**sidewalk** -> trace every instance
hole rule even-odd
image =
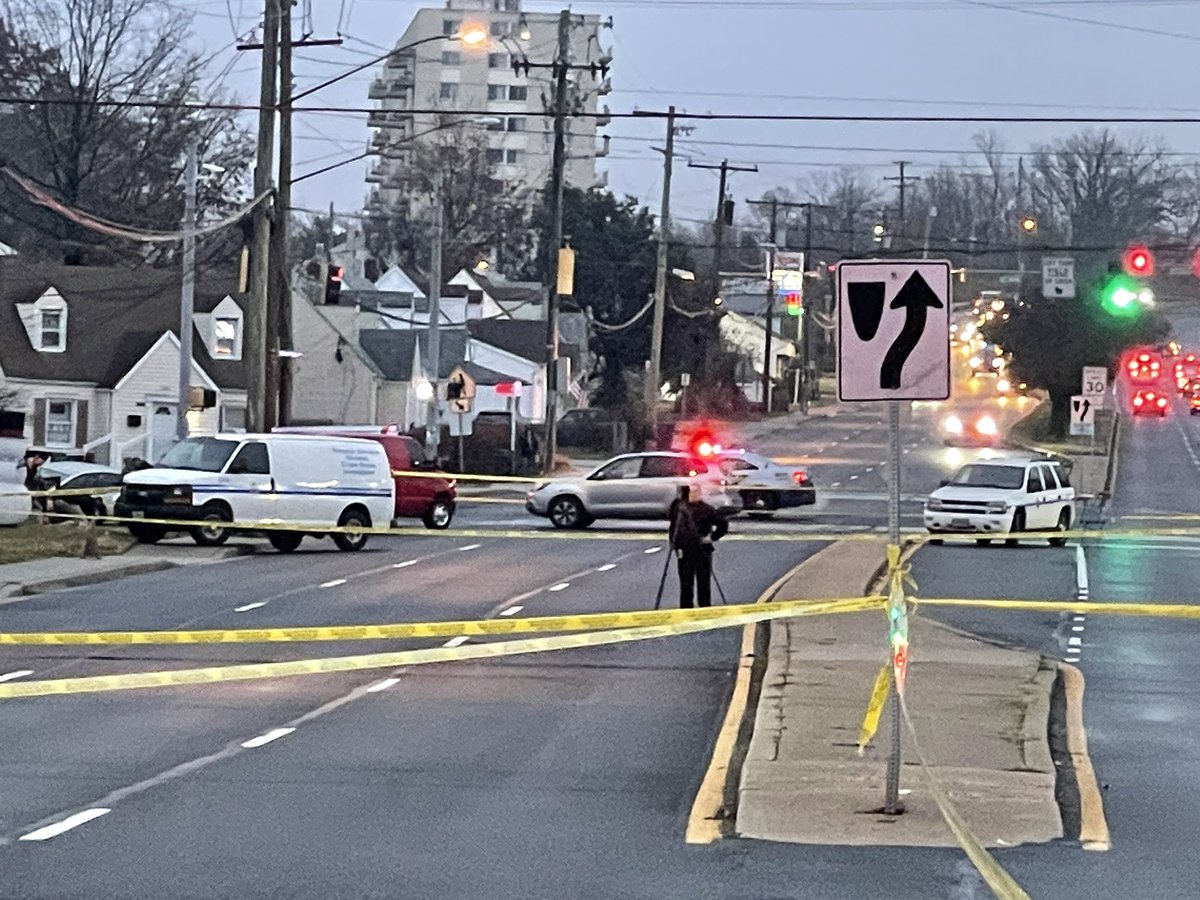
[[[738,836],[796,843],[849,845],[957,846],[932,798],[906,731],[901,782],[906,812],[897,818],[881,814],[890,722],[886,706],[877,735],[862,758],[856,752],[857,735],[877,671],[887,658],[885,618],[879,613],[869,613],[777,621],[771,627],[769,655],[748,752],[741,774],[735,831]],[[1048,841],[1063,835],[1055,794],[1055,773],[1047,738],[1051,688],[1057,672],[1037,654],[995,647],[916,617],[911,626],[912,662],[909,669],[908,700],[920,742],[939,782],[980,840],[989,847]],[[780,600],[859,595],[884,556],[884,543],[833,544],[779,591]]]
[[[189,541],[167,542],[156,545],[136,545],[124,554],[92,559],[57,557],[0,565],[0,599],[18,597],[115,580],[130,576],[165,570],[181,566],[214,563],[255,552],[254,544],[238,543],[212,548],[195,546]]]

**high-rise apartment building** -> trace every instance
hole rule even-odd
[[[487,159],[495,176],[518,192],[523,186],[539,192],[550,179],[553,142],[553,72],[548,67],[516,72],[513,60],[547,64],[556,60],[559,37],[559,13],[523,12],[519,0],[448,0],[443,7],[420,9],[396,46],[413,48],[392,55],[370,86],[369,97],[380,105],[369,117],[369,124],[376,129],[372,144],[380,153],[368,172],[373,204],[390,205],[399,199],[405,167],[413,164],[413,150],[421,141],[446,140],[446,129],[436,130],[454,120],[454,130],[471,128],[486,134]],[[602,99],[612,88],[607,76],[598,70],[611,59],[600,43],[601,19],[596,15],[571,14],[568,108],[576,112],[606,112]],[[596,158],[607,154],[607,140],[596,133],[609,121],[604,115],[568,118],[566,184],[583,188],[605,183],[596,173]],[[487,34],[487,41],[473,45],[456,37],[481,31]],[[579,68],[595,64],[595,72]]]

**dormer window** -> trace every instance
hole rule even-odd
[[[241,354],[240,339],[240,330],[241,322],[240,318],[219,316],[214,318],[214,356],[220,358],[239,359]]]
[[[64,308],[44,309],[40,311],[40,350],[48,352],[60,352],[65,350],[65,326],[66,312]]]

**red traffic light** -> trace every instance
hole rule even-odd
[[[1127,274],[1139,277],[1146,277],[1154,274],[1154,257],[1149,248],[1141,244],[1133,244],[1128,247],[1123,258],[1123,266]]]
[[[786,314],[790,316],[800,316],[802,311],[803,302],[802,295],[798,292],[790,292],[785,295]]]

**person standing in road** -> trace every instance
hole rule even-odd
[[[711,607],[712,558],[715,542],[728,532],[727,520],[702,499],[699,486],[682,486],[670,510],[669,544],[676,557],[680,584],[680,608],[692,608],[694,599],[699,607]]]

